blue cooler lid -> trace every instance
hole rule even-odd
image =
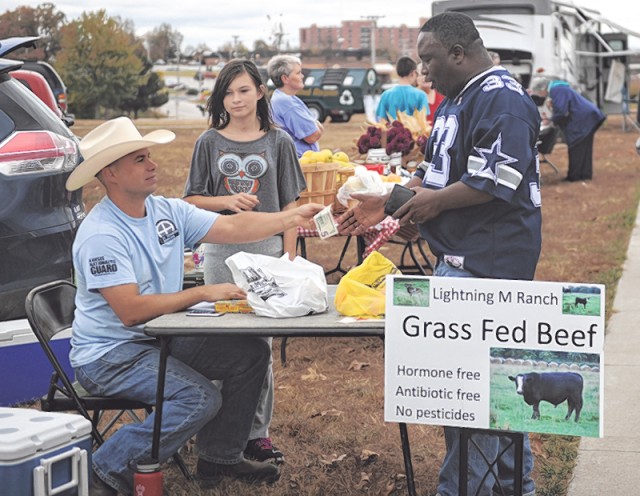
[[[30,458],[38,452],[46,452],[67,445],[70,441],[85,438],[91,435],[91,422],[80,415],[75,414],[42,412],[34,409],[27,409],[0,407],[0,462],[17,461]]]

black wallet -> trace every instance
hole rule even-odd
[[[387,215],[391,215],[395,212],[415,195],[415,191],[398,184],[395,184],[393,188],[390,195],[388,200],[385,205],[384,212]]]

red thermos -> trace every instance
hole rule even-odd
[[[160,470],[159,464],[146,464],[148,465],[137,464],[137,471],[134,475],[133,496],[163,496],[163,474]]]

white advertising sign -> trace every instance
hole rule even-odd
[[[603,352],[605,329],[605,287],[592,284],[464,278],[388,276],[386,288],[385,353],[385,421],[599,437],[603,436]]]

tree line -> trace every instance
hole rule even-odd
[[[112,111],[135,115],[150,108],[157,107],[168,101],[168,95],[164,89],[164,83],[158,75],[151,71],[153,61],[161,58],[172,60],[179,54],[183,36],[168,24],[164,24],[141,37],[135,35],[135,29],[132,21],[108,16],[105,10],[84,13],[77,19],[68,22],[66,15],[49,2],[34,7],[24,6],[0,14],[0,39],[22,36],[40,36],[36,49],[23,49],[12,53],[10,57],[22,60],[41,60],[50,63],[60,74],[68,88],[68,99],[71,110],[80,118],[96,118],[105,117]]]

